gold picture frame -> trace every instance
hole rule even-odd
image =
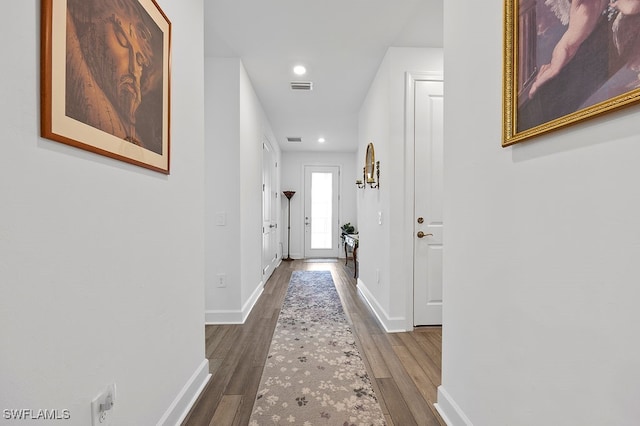
[[[365,158],[365,182],[369,184],[375,182],[375,151],[373,143],[369,143],[367,146]]]
[[[376,161],[375,154],[374,144],[370,142],[367,147],[366,151],[365,160],[365,165],[363,171],[364,173],[365,185],[369,185],[370,187],[375,189],[379,189],[380,185],[380,161]]]
[[[43,137],[166,174],[170,171],[170,87],[171,23],[154,0],[41,0],[41,133]]]
[[[570,19],[586,11],[577,9],[582,2],[563,0],[505,0],[504,23],[503,116],[503,137],[502,146],[506,146],[634,104],[640,101],[640,2],[635,2],[630,6],[614,6],[606,1],[592,0],[592,16],[588,19]]]

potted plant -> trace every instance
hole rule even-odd
[[[343,234],[353,234],[355,231],[355,227],[350,223],[346,223],[342,225],[341,228]]]

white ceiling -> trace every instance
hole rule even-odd
[[[279,146],[285,151],[355,151],[357,147],[357,115],[372,80],[388,47],[442,47],[442,0],[205,0],[205,54],[211,57],[240,57],[270,122]],[[291,91],[290,82],[296,80],[313,81],[313,91]],[[303,64],[307,69],[307,75],[298,78],[291,69],[297,64]],[[286,137],[302,137],[303,143],[286,142]],[[321,136],[327,139],[323,145],[316,142]]]

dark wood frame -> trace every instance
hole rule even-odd
[[[66,87],[65,81],[66,75],[66,41],[67,31],[66,22],[67,10],[65,1],[53,0],[41,0],[41,136],[46,138],[162,173],[169,174],[170,168],[170,115],[171,105],[170,101],[171,59],[171,23],[155,0],[133,0],[145,9],[162,33],[162,76],[161,81],[162,137],[160,153],[154,152],[69,117],[65,116],[65,92],[60,86]]]
[[[598,116],[604,113],[616,110],[636,103],[640,101],[640,88],[633,89],[595,104],[557,117],[532,126],[524,125],[519,130],[519,113],[525,100],[525,96],[537,72],[536,58],[534,53],[536,40],[531,37],[537,37],[535,15],[535,0],[505,0],[504,25],[504,57],[503,80],[503,135],[502,146],[508,146],[542,134]],[[523,55],[519,57],[520,46],[523,46]],[[545,104],[541,102],[542,109],[553,102]],[[529,49],[533,56],[529,55],[525,49]],[[576,74],[569,74],[569,79]],[[530,13],[533,7],[533,17]]]

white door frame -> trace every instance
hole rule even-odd
[[[330,258],[339,256],[339,250],[340,246],[338,241],[339,237],[339,232],[341,209],[340,199],[341,181],[341,165],[336,165],[305,164],[303,167],[303,188],[304,186],[303,197],[302,221],[303,227],[303,258],[315,257]],[[310,198],[309,185],[307,181],[307,170],[314,169],[333,172],[336,171],[334,186],[335,193],[333,199],[334,204],[333,209],[335,217],[331,218],[335,225],[335,235],[332,244],[332,249],[322,250],[318,250],[318,254],[310,254],[308,245],[310,236],[309,233],[310,229],[307,225],[307,202]]]
[[[263,245],[261,258],[262,278],[264,284],[268,280],[280,260],[278,254],[278,220],[277,203],[278,199],[277,176],[277,158],[269,140],[265,138],[263,143],[262,156],[262,181],[263,189],[262,194],[263,198],[262,205],[262,241]],[[264,151],[268,152],[268,159],[267,159]],[[269,160],[269,164],[265,163]]]
[[[406,259],[412,259],[406,266],[408,270],[406,272],[408,278],[405,305],[407,314],[406,319],[406,330],[412,330],[414,326],[413,264],[414,254],[414,223],[415,219],[414,214],[415,180],[415,137],[414,133],[415,121],[415,109],[414,105],[415,99],[415,94],[414,90],[416,81],[444,81],[444,77],[442,72],[405,72],[405,173],[404,177],[405,181],[405,206],[404,227],[406,238],[403,239],[404,243],[403,250]]]

